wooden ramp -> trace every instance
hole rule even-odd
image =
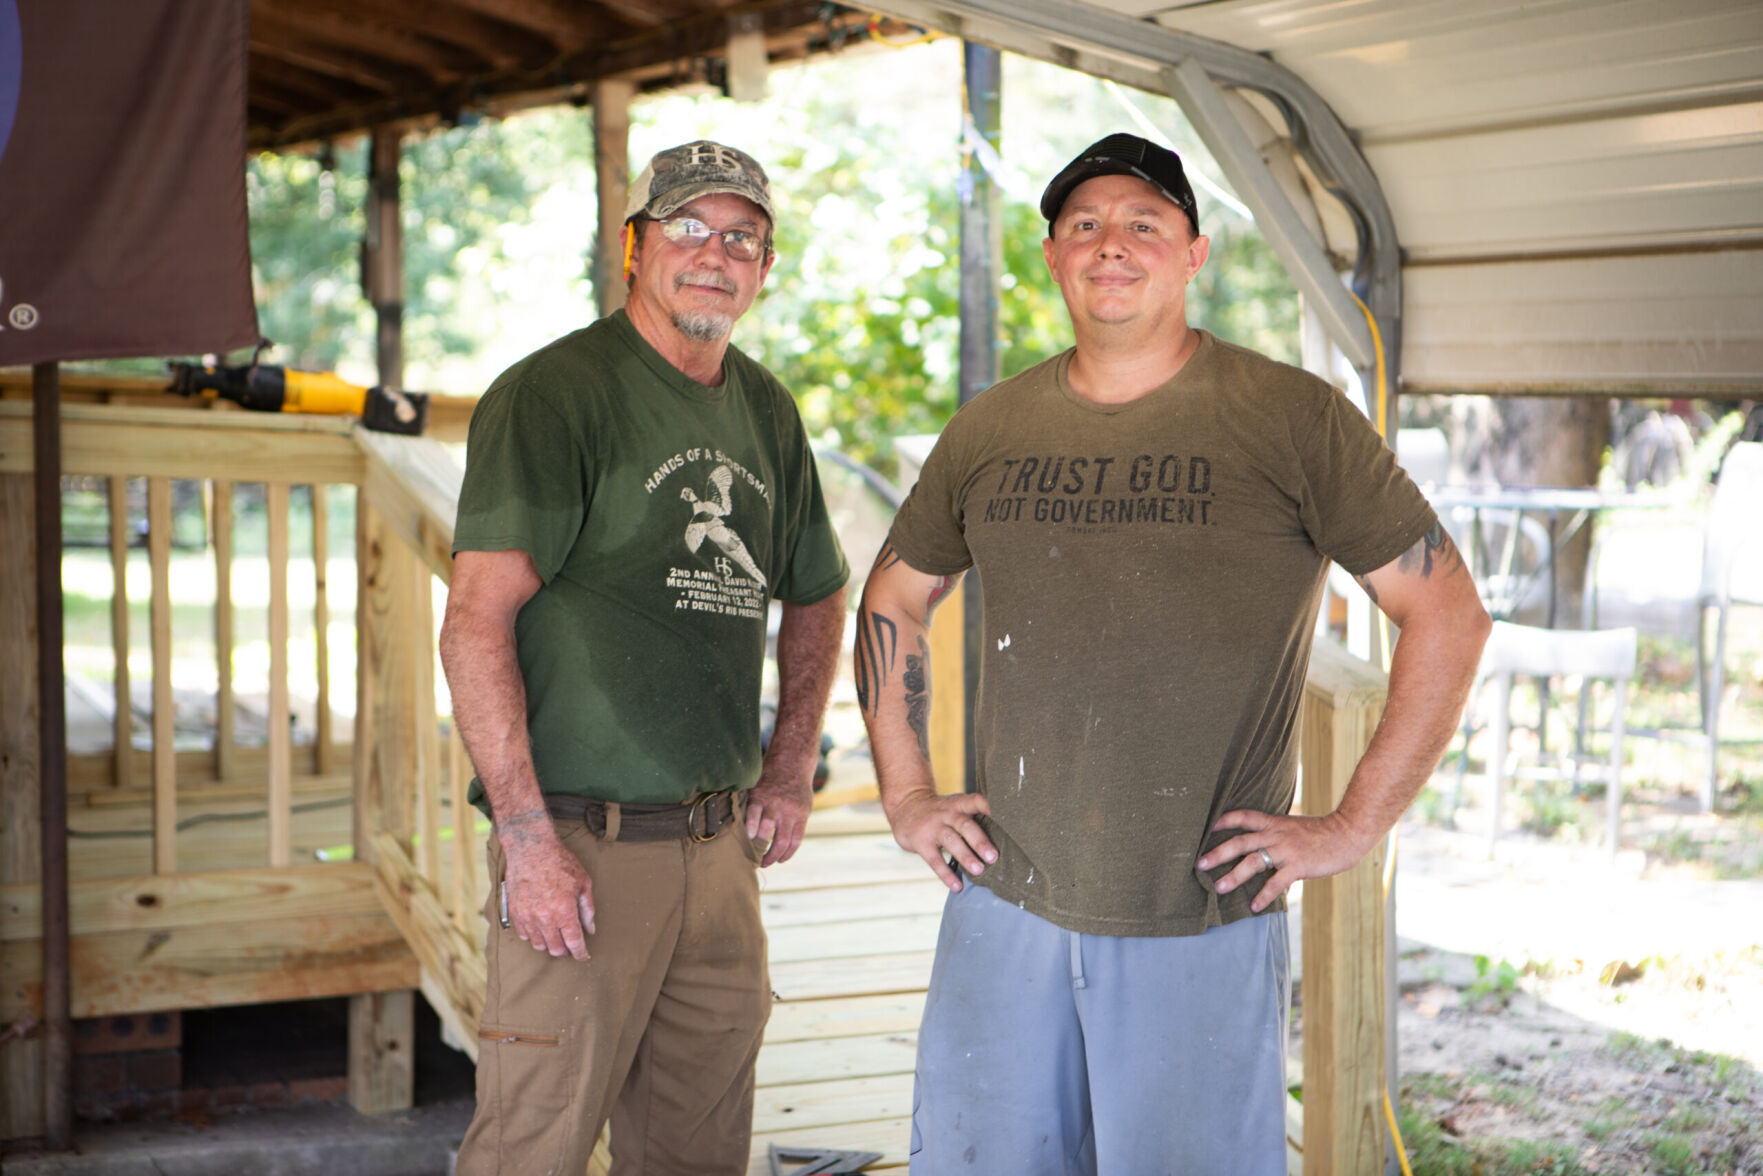
[[[946,889],[918,857],[896,847],[877,803],[816,811],[810,822],[808,839],[793,860],[761,872],[762,907],[770,941],[772,987],[778,997],[759,1058],[751,1174],[766,1176],[768,1145],[877,1151],[884,1156],[866,1171],[904,1170],[907,1160],[916,1037]]]

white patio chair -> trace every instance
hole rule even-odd
[[[1720,697],[1723,692],[1728,615],[1733,605],[1763,606],[1763,442],[1734,443],[1723,461],[1702,535],[1701,576],[1692,596],[1649,594],[1630,588],[1615,588],[1599,579],[1601,544],[1594,547],[1583,602],[1583,623],[1587,629],[1617,621],[1635,625],[1647,631],[1688,640],[1695,644],[1701,724],[1707,754],[1701,801],[1703,811],[1712,811],[1717,785]],[[1713,650],[1708,649],[1708,625],[1713,620]]]
[[[1582,700],[1594,679],[1605,678],[1613,681],[1614,703],[1607,791],[1607,842],[1612,857],[1619,846],[1620,828],[1621,774],[1627,691],[1637,661],[1637,633],[1633,628],[1605,630],[1557,630],[1495,622],[1482,656],[1480,673],[1494,681],[1496,689],[1495,711],[1491,725],[1491,745],[1487,758],[1490,787],[1490,805],[1487,842],[1490,857],[1501,828],[1503,794],[1508,773],[1511,692],[1514,675],[1523,675],[1545,680],[1562,676],[1579,676]],[[1578,746],[1582,746],[1587,711],[1582,705]],[[1573,776],[1579,778],[1577,760]]]

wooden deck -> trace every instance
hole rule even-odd
[[[877,804],[817,810],[810,822],[808,838],[793,860],[762,872],[762,907],[770,941],[772,987],[778,997],[759,1058],[751,1174],[766,1176],[768,1144],[878,1151],[884,1156],[867,1171],[903,1170],[907,1160],[916,1037],[946,889],[921,860],[896,846]]]

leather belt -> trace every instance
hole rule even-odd
[[[606,837],[609,824],[614,828],[611,840],[634,842],[677,840],[704,842],[712,840],[725,828],[736,823],[740,811],[736,791],[731,790],[700,794],[679,804],[623,804],[570,795],[546,794],[546,808],[554,818],[582,821],[596,837]],[[609,822],[609,810],[615,810],[615,819]]]

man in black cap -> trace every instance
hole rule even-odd
[[[459,1153],[459,1174],[584,1173],[601,1127],[612,1118],[612,1172],[669,1176],[747,1172],[757,1049],[772,1004],[755,868],[790,858],[802,840],[824,713],[844,621],[845,562],[827,515],[805,434],[791,397],[771,374],[728,344],[731,326],[749,308],[772,266],[773,207],[764,170],[741,151],[703,140],[660,152],[634,184],[626,216],[627,306],[523,359],[498,378],[473,413],[441,651],[461,732],[477,773],[471,799],[492,817],[486,999],[479,1027],[476,1114]],[[777,645],[779,700],[773,739],[760,756],[760,699],[770,599],[784,601]]]
[[[1071,314],[1075,348],[986,390],[951,420],[899,514],[864,591],[857,650],[858,687],[892,831],[950,886],[920,1038],[913,1126],[913,1172],[1283,1173],[1289,959],[1284,894],[1293,882],[1347,870],[1385,835],[1434,768],[1460,712],[1489,622],[1454,545],[1363,414],[1329,384],[1187,325],[1184,293],[1209,254],[1179,157],[1132,135],[1113,135],[1089,147],[1051,181],[1040,206],[1050,225],[1043,253]],[[1317,819],[1289,815],[1297,767],[1296,716],[1329,559],[1339,560],[1401,628],[1385,715],[1336,813]],[[980,690],[974,721],[978,792],[939,796],[927,757],[928,625],[933,608],[969,566],[981,570],[985,611]]]

